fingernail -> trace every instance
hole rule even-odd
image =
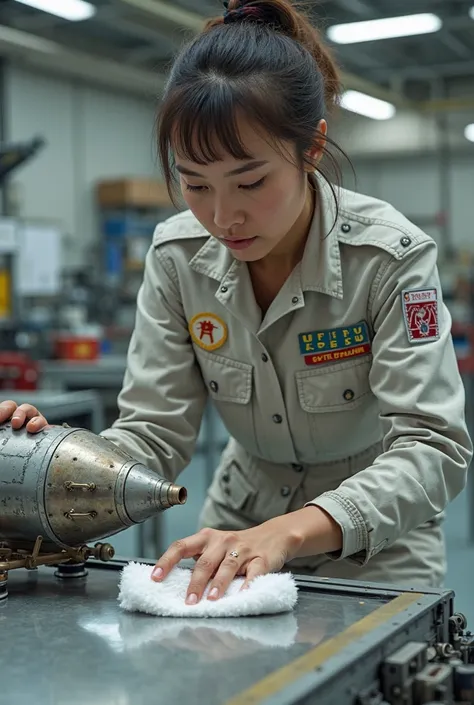
[[[12,418],[12,420],[17,420],[21,418],[21,417],[17,415],[13,415]]]
[[[197,604],[198,599],[196,594],[193,593],[188,596],[186,600],[186,604],[190,605],[194,605]]]
[[[153,571],[152,576],[152,578],[158,580],[162,578],[163,574],[163,569],[161,568],[157,568]]]
[[[213,599],[218,597],[219,592],[217,587],[215,587],[209,592],[208,599]]]

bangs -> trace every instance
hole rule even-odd
[[[248,149],[242,140],[238,124],[238,117],[244,115],[255,124],[255,129],[265,135],[266,131],[259,115],[245,107],[250,97],[247,90],[247,100],[243,100],[238,91],[233,90],[231,83],[225,83],[216,76],[213,80],[198,81],[192,88],[174,90],[172,96],[168,97],[165,109],[159,114],[157,127],[160,158],[165,179],[168,185],[171,199],[176,205],[175,190],[179,183],[175,168],[176,156],[203,166],[220,161],[229,155],[238,160],[251,160],[256,157]]]
[[[179,112],[172,127],[169,142],[169,147],[172,152],[185,159],[201,165],[205,165],[222,160],[227,154],[238,160],[248,160],[254,158],[243,143],[239,132],[237,117],[239,107],[229,86],[216,80],[216,83],[211,82],[187,92],[182,98]]]

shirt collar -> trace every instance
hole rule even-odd
[[[341,299],[343,298],[343,287],[341,262],[338,238],[339,220],[334,194],[338,197],[338,188],[330,185],[316,172],[310,179],[316,191],[316,206],[305,249],[301,263],[301,283],[303,291],[317,291]]]

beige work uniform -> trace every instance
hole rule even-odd
[[[434,241],[385,202],[341,189],[338,215],[329,189],[318,178],[319,202],[302,259],[263,317],[255,300],[247,267],[205,231],[190,212],[179,213],[157,227],[147,258],[123,389],[119,397],[120,419],[102,434],[168,479],[175,479],[191,460],[205,404],[210,395],[231,437],[214,477],[201,517],[201,525],[224,529],[245,529],[310,503],[325,509],[343,529],[343,549],[339,553],[296,560],[290,567],[324,576],[404,583],[441,584],[446,569],[440,518],[444,507],[464,488],[472,449],[464,418],[464,394],[450,335],[451,318],[442,301]],[[417,302],[432,301],[431,318]],[[410,303],[404,315],[402,293],[408,290]]]

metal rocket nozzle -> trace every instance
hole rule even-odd
[[[182,505],[186,503],[187,499],[187,492],[186,488],[172,484],[168,490],[168,499],[170,506]]]
[[[161,478],[141,464],[136,464],[127,474],[124,487],[123,496],[124,506],[126,513],[134,523],[140,523],[151,516],[172,506],[184,504],[187,498],[187,492],[185,488],[174,484]]]
[[[0,426],[0,540],[19,542],[34,542],[39,534],[47,541],[63,547],[76,546],[113,535],[135,524],[140,523],[172,506],[184,504],[187,498],[187,490],[164,479],[136,461],[109,441],[88,431],[54,426],[35,434],[29,434],[25,430],[13,431],[9,423]]]

